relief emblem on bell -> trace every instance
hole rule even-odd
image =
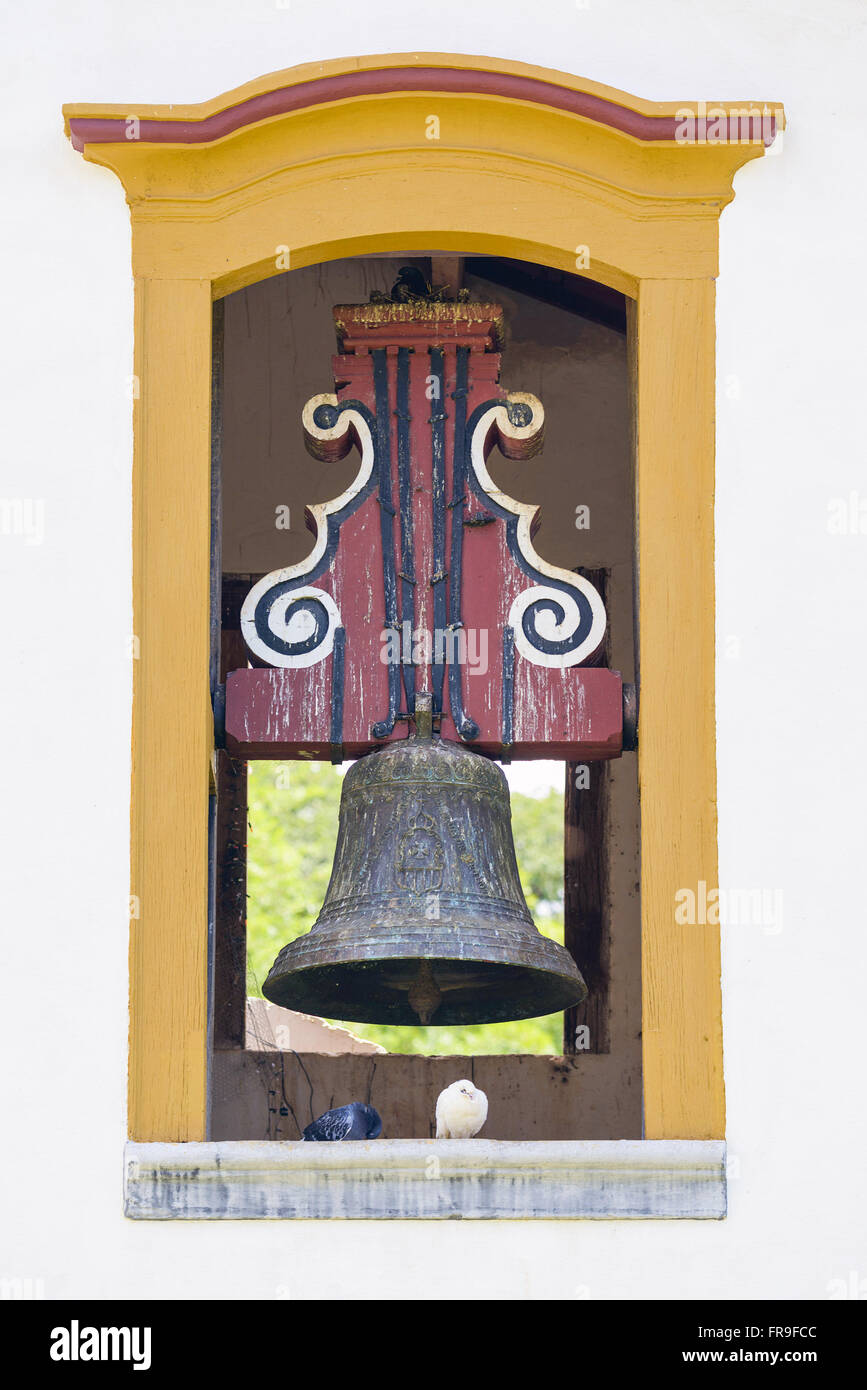
[[[434,817],[415,804],[406,822],[406,828],[398,839],[395,868],[396,881],[401,888],[412,893],[423,893],[439,890],[442,886],[444,862],[444,854],[442,841],[436,830]]]

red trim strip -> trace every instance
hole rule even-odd
[[[431,67],[423,68],[398,68],[334,75],[266,92],[201,120],[139,120],[136,142],[196,144],[210,142],[263,119],[303,108],[354,97],[423,90],[499,96],[541,104],[594,120],[644,141],[673,141],[680,123],[675,116],[646,116],[601,97],[575,91],[535,78],[473,70]],[[124,142],[128,139],[126,119],[72,118],[69,126],[74,149],[82,151],[85,144]],[[770,138],[757,121],[756,138],[773,139],[777,127],[773,115],[769,118]],[[735,140],[739,136],[735,118]]]

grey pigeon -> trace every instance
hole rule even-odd
[[[303,1136],[304,1141],[333,1141],[376,1139],[382,1134],[382,1121],[377,1111],[370,1105],[355,1102],[326,1112],[304,1129]]]
[[[396,281],[391,290],[391,299],[396,302],[410,302],[416,300],[425,300],[431,293],[431,286],[418,268],[411,266],[402,266],[400,270]]]

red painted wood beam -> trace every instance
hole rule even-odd
[[[505,754],[513,760],[547,759],[589,761],[618,757],[622,750],[623,705],[621,673],[601,668],[570,668],[556,673],[557,699],[545,698],[551,686],[549,671],[538,701],[516,701],[514,739],[508,751],[503,748],[499,711],[494,707],[472,705],[480,727],[479,737],[465,745],[471,749],[497,758]],[[243,668],[228,674],[226,692],[226,747],[233,757],[249,759],[303,759],[331,761],[331,707],[322,693],[329,685],[309,669]],[[351,760],[389,741],[372,738],[369,724],[361,723],[362,706],[349,701],[344,716],[342,755]],[[441,736],[459,742],[450,714],[443,714]],[[392,739],[405,738],[410,731],[405,721],[396,725]]]

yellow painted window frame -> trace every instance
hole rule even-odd
[[[676,891],[717,879],[714,683],[714,298],[720,210],[731,200],[735,170],[765,151],[759,140],[645,140],[585,114],[486,90],[399,90],[352,96],[272,115],[204,143],[151,143],[135,134],[147,120],[197,122],[265,94],[333,75],[419,67],[534,79],[645,117],[683,115],[684,105],[653,103],[558,72],[484,58],[424,53],[348,60],[286,70],[196,107],[64,107],[68,132],[80,121],[125,121],[125,137],[84,142],[84,156],[117,172],[131,210],[135,303],[134,506],[133,535],[134,629],[140,643],[134,678],[130,889],[140,905],[130,933],[129,1135],[140,1142],[207,1139],[207,800],[213,749],[213,722],[208,691],[212,300],[285,269],[317,263],[346,256],[428,249],[513,257],[572,272],[588,248],[590,277],[629,295],[637,493],[641,715],[640,748],[644,1133],[647,1139],[722,1139],[725,1131],[719,927],[675,922]],[[439,118],[439,139],[430,140],[432,114]]]

